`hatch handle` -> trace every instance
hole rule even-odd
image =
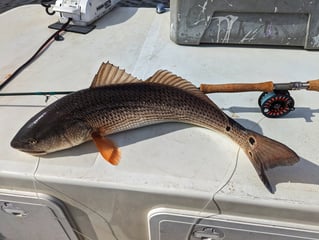
[[[4,202],[2,206],[1,205],[1,210],[7,214],[17,217],[23,217],[27,216],[27,212],[17,207],[13,204],[9,202]]]
[[[224,239],[224,233],[219,229],[212,227],[203,227],[203,228],[195,230],[192,234],[193,236],[193,238],[203,240],[219,240]]]

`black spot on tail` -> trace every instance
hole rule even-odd
[[[249,143],[252,145],[254,145],[256,141],[253,137],[249,137]]]

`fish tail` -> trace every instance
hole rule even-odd
[[[293,164],[299,161],[298,155],[291,149],[285,145],[281,143],[274,140],[251,131],[248,131],[248,138],[246,143],[247,145],[243,148],[251,161],[257,172],[260,178],[265,185],[272,194],[273,190],[265,172],[267,170],[279,166],[288,166]]]

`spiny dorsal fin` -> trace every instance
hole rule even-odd
[[[166,70],[158,70],[154,75],[146,80],[146,82],[149,82],[162,84],[171,86],[182,89],[192,94],[197,96],[211,104],[212,104],[216,107],[217,107],[208,97],[195,86],[190,82]]]
[[[114,84],[130,83],[139,82],[140,80],[130,74],[126,73],[125,70],[121,69],[118,67],[108,62],[106,63],[102,63],[100,67],[91,84],[90,88],[92,88],[109,85]]]

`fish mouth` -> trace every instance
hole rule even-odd
[[[24,149],[17,149],[19,150],[26,153],[36,156],[44,155],[48,153],[45,151],[34,150]]]
[[[25,144],[20,142],[21,141],[15,141],[17,140],[13,139],[10,144],[13,148],[26,153],[33,155],[42,155],[47,154],[47,152],[43,150],[37,150],[26,147]]]

